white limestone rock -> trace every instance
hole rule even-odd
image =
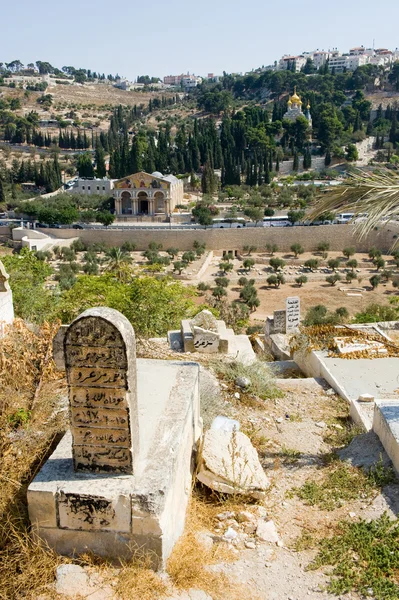
[[[268,521],[260,520],[257,527],[256,534],[258,538],[262,541],[278,544],[280,541],[276,527],[273,521],[271,520]]]
[[[105,583],[102,577],[98,573],[93,572],[74,564],[63,564],[57,567],[56,574],[56,592],[65,598],[90,597],[91,600],[116,600],[116,597],[111,586]]]
[[[258,455],[249,438],[241,432],[227,432],[219,430],[209,430],[205,433],[202,454],[202,461],[197,477],[200,482],[214,490],[223,493],[231,494],[235,493],[249,495],[256,499],[263,498],[265,491],[269,486],[269,482],[260,463]]]

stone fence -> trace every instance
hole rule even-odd
[[[115,229],[89,229],[85,230],[65,229],[45,229],[45,233],[51,237],[66,239],[78,237],[87,243],[105,243],[108,247],[119,246],[126,242],[134,242],[138,250],[146,250],[151,240],[162,244],[163,248],[176,247],[183,251],[191,249],[195,240],[206,244],[206,249],[215,251],[230,250],[242,250],[245,245],[254,245],[259,249],[264,248],[267,243],[277,244],[280,251],[289,253],[292,243],[300,243],[306,252],[313,251],[320,242],[329,242],[331,251],[341,251],[344,247],[353,246],[360,252],[366,252],[374,245],[384,252],[389,252],[399,233],[399,223],[390,224],[386,228],[373,231],[366,237],[360,238],[351,225],[301,226],[288,227],[284,228],[278,227],[254,227],[227,229],[193,229],[181,230],[165,229],[149,230],[144,228],[127,230]]]

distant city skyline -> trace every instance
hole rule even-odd
[[[103,0],[81,2],[70,0],[66,5],[43,0],[34,3],[23,1],[7,5],[7,27],[3,27],[0,43],[0,61],[7,62],[19,59],[25,64],[39,60],[48,61],[59,69],[66,64],[107,74],[112,73],[133,80],[140,75],[163,77],[170,74],[190,73],[205,76],[209,73],[220,75],[224,72],[245,72],[272,63],[284,54],[297,55],[317,48],[326,50],[336,47],[342,51],[348,51],[350,47],[363,45],[367,47],[385,47],[393,50],[399,46],[396,23],[399,17],[399,1],[387,0],[379,10],[374,1],[364,0],[361,5],[340,0],[327,6],[315,0],[287,0],[282,3],[254,0],[250,5],[224,0],[203,0],[202,5],[188,3],[181,0],[170,0],[166,5],[158,0],[138,6],[125,0],[113,5]],[[377,9],[380,19],[376,19]]]

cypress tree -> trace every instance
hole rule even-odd
[[[295,150],[293,158],[293,171],[298,171],[299,165],[299,161],[298,154]]]
[[[3,183],[2,179],[0,177],[0,204],[3,204],[5,201],[5,195]]]
[[[103,149],[99,141],[96,145],[95,151],[96,171],[96,176],[100,178],[102,178],[106,176],[105,154]]]
[[[266,184],[270,184],[270,174],[268,158],[266,156],[265,164],[264,179],[264,183]]]
[[[331,163],[331,153],[329,148],[328,147],[326,153],[325,158],[325,162],[324,160],[325,166],[329,166]]]
[[[279,172],[280,162],[278,154],[276,160],[276,164],[275,168],[276,172]]]

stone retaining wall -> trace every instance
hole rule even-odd
[[[47,229],[43,232],[55,238],[73,238],[78,237],[87,243],[96,243],[103,242],[108,246],[119,246],[127,241],[135,243],[138,250],[146,250],[151,241],[162,243],[164,248],[176,247],[183,251],[192,249],[194,240],[205,243],[207,249],[216,251],[229,250],[241,250],[246,245],[253,245],[260,249],[270,242],[278,245],[280,251],[290,252],[290,246],[294,243],[300,243],[306,252],[313,251],[319,242],[325,241],[330,243],[330,251],[340,251],[347,246],[354,246],[360,252],[367,252],[373,244],[384,252],[389,252],[399,233],[399,224],[395,223],[377,231],[373,231],[366,237],[360,239],[351,225],[336,225],[305,227],[298,226],[282,228],[278,227],[273,228],[253,227],[234,229],[194,229],[186,230],[160,229],[156,230],[138,229],[123,230],[107,229],[89,229],[85,230],[65,229]]]

